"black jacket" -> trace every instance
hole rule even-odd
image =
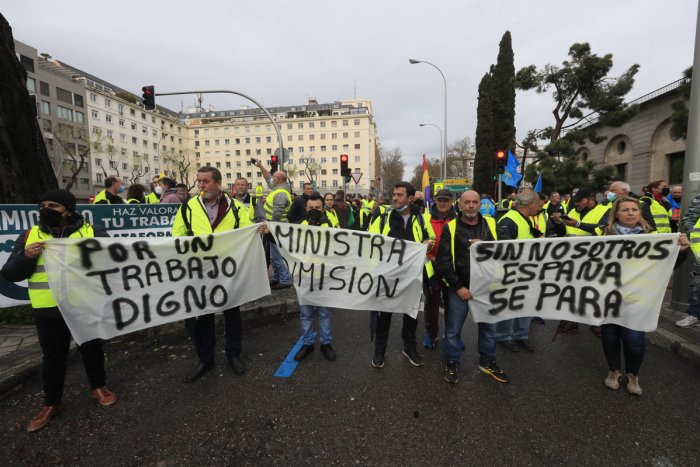
[[[299,223],[306,219],[306,200],[309,198],[305,195],[301,195],[296,197],[293,201],[288,214],[288,221],[291,223]]]
[[[26,240],[29,230],[18,236],[16,240],[10,256],[1,271],[2,276],[7,280],[11,282],[18,282],[29,278],[35,271],[38,258],[29,258],[24,252],[26,244]],[[42,231],[50,234],[56,238],[66,238],[83,226],[84,222],[83,217],[76,213],[71,219],[70,224],[61,229],[50,229],[45,226],[40,226]],[[92,225],[96,237],[109,237],[104,227],[100,225]]]
[[[460,217],[456,219],[455,242],[455,252],[454,267],[453,263],[451,249],[451,234],[447,223],[443,228],[441,235],[435,264],[438,272],[448,283],[450,288],[457,290],[463,287],[469,288],[470,262],[470,256],[469,249],[471,244],[468,240],[477,239],[488,241],[496,240],[493,236],[483,216],[479,214],[479,221],[478,228],[474,231],[468,231],[467,225],[462,221]]]

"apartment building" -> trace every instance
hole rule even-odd
[[[84,88],[46,58],[39,56],[36,49],[21,42],[15,40],[15,49],[18,59],[27,72],[27,89],[36,101],[37,115],[49,158],[60,188],[69,188],[79,200],[86,200],[93,192],[93,179],[90,162]]]
[[[340,174],[340,155],[345,154],[349,155],[349,167],[359,180],[357,184],[352,180],[347,184],[348,192],[366,193],[379,184],[378,142],[376,124],[372,112],[371,102],[363,99],[344,100],[321,105],[312,99],[305,105],[267,108],[281,132],[287,155],[284,165],[294,190],[300,192],[305,182],[315,183],[319,191],[335,191],[344,187],[344,181]],[[270,158],[279,147],[278,137],[272,123],[261,109],[245,107],[237,110],[215,111],[193,111],[180,114],[180,118],[192,133],[193,149],[196,167],[207,165],[219,168],[224,178],[224,186],[231,187],[236,178],[245,176],[251,188],[265,184],[262,175],[252,163],[251,158],[263,159],[268,166]]]

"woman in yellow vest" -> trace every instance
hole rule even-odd
[[[140,184],[132,184],[129,188],[127,192],[127,204],[146,204],[145,195],[145,186]]]
[[[621,348],[620,342],[624,350],[627,379],[626,389],[631,394],[641,396],[643,391],[639,383],[639,371],[642,363],[645,350],[645,332],[634,330],[615,324],[602,324],[601,333],[603,348],[609,368],[608,374],[604,381],[605,386],[613,390],[618,390],[622,379],[620,354]],[[624,235],[649,233],[653,230],[641,215],[641,204],[639,200],[626,196],[621,196],[614,201],[608,223],[603,232],[606,235]],[[690,243],[683,233],[679,239],[681,253],[676,261],[676,265],[681,264],[687,255]]]
[[[52,190],[40,197],[39,223],[17,239],[10,257],[2,269],[2,276],[13,283],[28,279],[29,287],[29,297],[33,308],[38,338],[43,354],[43,366],[42,371],[44,394],[44,405],[38,414],[28,423],[27,430],[31,432],[45,427],[60,410],[71,339],[71,334],[57,306],[49,286],[42,253],[46,241],[52,238],[83,237],[108,237],[102,226],[92,226],[86,223],[81,215],[75,211],[76,201],[74,195],[65,190]],[[104,353],[101,340],[97,339],[83,344],[77,347],[81,354],[93,396],[103,407],[116,403],[117,396],[105,387]]]

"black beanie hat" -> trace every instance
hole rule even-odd
[[[76,199],[74,195],[70,192],[61,188],[56,190],[52,190],[45,193],[41,196],[39,200],[39,204],[44,201],[52,201],[60,204],[66,208],[70,210],[75,211],[76,203]]]

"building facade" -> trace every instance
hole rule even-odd
[[[677,88],[687,81],[680,79],[635,100],[629,104],[639,104],[640,110],[630,121],[619,127],[613,127],[598,125],[593,120],[592,124],[598,134],[607,138],[599,144],[586,143],[577,147],[577,154],[580,160],[589,160],[613,166],[617,169],[617,179],[627,181],[631,186],[633,192],[640,193],[643,186],[653,180],[664,180],[671,184],[682,183],[686,141],[671,134],[671,125],[672,103],[683,98]]]

